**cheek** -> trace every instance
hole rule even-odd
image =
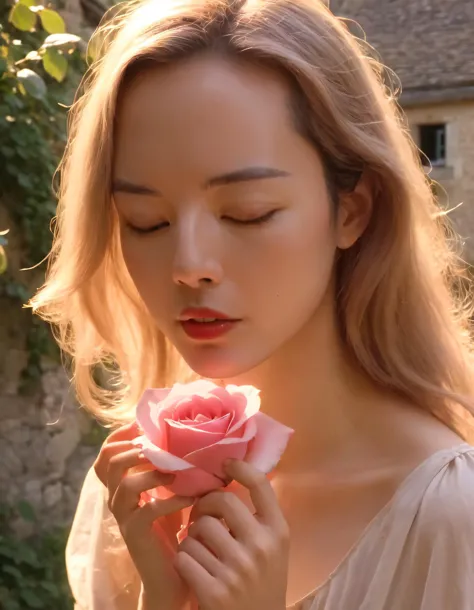
[[[121,239],[122,252],[127,269],[136,288],[145,304],[151,313],[156,313],[156,311],[168,291],[162,289],[166,284],[165,272],[162,258],[154,254],[153,242],[149,239],[122,234]]]
[[[150,263],[150,257],[146,247],[143,246],[135,237],[124,234],[121,234],[121,242],[123,257],[129,273],[138,290],[141,291],[141,287],[145,284],[149,273],[148,267]]]
[[[286,223],[285,228],[268,240],[265,257],[261,257],[258,265],[253,265],[254,283],[259,296],[255,295],[262,307],[268,325],[275,324],[275,318],[279,319],[284,327],[286,319],[289,325],[295,325],[298,320],[307,319],[315,310],[325,295],[331,279],[336,249],[336,236],[329,210],[316,210],[305,218],[296,218]]]
[[[330,212],[324,209],[316,210],[307,215],[289,216],[278,230],[270,233],[262,244],[262,252],[254,254],[254,263],[250,268],[252,272],[261,276],[260,281],[265,289],[270,289],[275,297],[275,290],[280,287],[281,297],[288,293],[288,289],[291,285],[296,292],[304,291],[306,286],[326,284],[331,273],[336,247],[336,235],[330,216]]]

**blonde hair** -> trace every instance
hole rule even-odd
[[[126,271],[120,247],[117,220],[111,200],[114,118],[120,92],[129,75],[152,65],[176,62],[199,52],[210,51],[271,66],[286,74],[292,85],[295,126],[319,149],[334,189],[350,188],[361,174],[368,175],[375,186],[373,215],[368,228],[355,247],[340,253],[337,264],[337,302],[341,328],[346,345],[372,380],[426,407],[467,440],[472,437],[473,396],[469,315],[462,294],[462,273],[454,248],[455,238],[436,202],[394,97],[387,89],[381,65],[367,54],[367,48],[319,0],[150,0],[122,5],[115,16],[100,26],[93,43],[101,52],[84,80],[83,93],[71,110],[69,143],[61,166],[61,186],[54,242],[46,282],[31,302],[35,311],[55,326],[60,347],[72,357],[75,384],[80,401],[99,419],[116,424],[130,419],[133,406],[146,387],[169,385],[193,374],[153,322]],[[109,366],[117,373],[116,384],[104,390],[95,373],[98,365]]]

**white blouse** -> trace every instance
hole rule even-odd
[[[324,583],[293,606],[290,610],[474,610],[474,447],[464,443],[456,447],[436,452],[409,474],[390,501],[369,524],[353,548]],[[66,549],[66,562],[69,581],[76,603],[75,610],[137,610],[139,604],[140,580],[114,519],[107,507],[105,488],[91,469],[85,479]]]

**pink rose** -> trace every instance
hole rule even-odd
[[[277,464],[293,431],[260,411],[259,391],[251,386],[234,386],[220,387],[209,381],[200,380],[189,384],[175,384],[172,389],[146,389],[136,408],[136,420],[144,434],[134,440],[143,446],[143,454],[159,471],[176,474],[175,480],[167,489],[179,495],[198,496],[227,484],[223,463],[228,458],[235,458],[249,462],[264,473],[270,472]]]

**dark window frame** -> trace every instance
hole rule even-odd
[[[424,165],[428,165],[428,159],[432,167],[446,167],[447,163],[446,155],[447,145],[447,123],[433,123],[431,124],[422,124],[418,125],[419,139],[419,147],[422,152],[422,161]]]

